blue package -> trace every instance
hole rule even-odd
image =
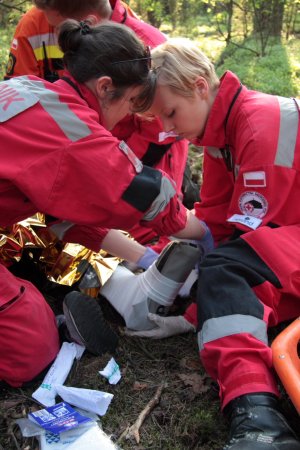
[[[34,412],[28,414],[28,418],[40,426],[44,429],[53,433],[58,434],[62,432],[67,431],[91,420],[89,417],[84,416],[77,411],[73,409],[70,405],[64,402],[62,402],[53,406]]]

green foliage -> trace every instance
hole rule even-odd
[[[222,64],[218,65],[217,71],[220,76],[226,70],[230,70],[236,73],[242,81],[248,88],[272,94],[284,96],[300,96],[300,85],[299,81],[300,77],[300,43],[298,39],[294,38],[284,44],[278,40],[273,42],[268,46],[266,56],[262,57],[258,57],[244,48],[229,48],[225,54],[220,57]],[[255,48],[255,41],[247,40],[247,47]]]
[[[176,13],[181,14],[181,18],[176,20],[175,30],[170,15],[174,0],[126,0],[136,12],[143,12],[145,21],[147,18],[147,8],[149,17],[156,17],[155,20],[163,22],[159,28],[169,36],[184,36],[197,41],[202,51],[207,54],[216,65],[219,76],[226,70],[230,70],[236,73],[247,87],[269,93],[285,96],[300,96],[300,41],[297,35],[290,35],[290,39],[274,40],[269,40],[264,57],[259,56],[259,43],[252,37],[251,39],[245,35],[242,12],[238,9],[235,10],[233,35],[235,44],[231,43],[227,47],[217,28],[214,13],[219,14],[220,24],[224,17],[221,2],[214,1],[180,0],[176,2]],[[6,15],[5,27],[0,25],[0,79],[2,79],[8,55],[8,51],[16,21],[22,13],[11,10]],[[300,32],[300,25],[296,19],[299,19],[294,10],[293,17],[294,22],[289,31]],[[300,0],[287,0],[286,7],[291,8],[292,3],[299,5]],[[22,2],[22,9],[29,7],[32,2]],[[247,0],[242,1],[236,3],[247,4]]]
[[[8,52],[10,45],[14,29],[14,24],[13,26],[9,26],[4,29],[0,28],[0,81],[3,77],[3,76],[7,62],[8,56]]]
[[[22,13],[26,12],[32,5],[31,1],[11,0],[9,1],[0,1],[0,80],[2,79],[5,72],[5,68],[7,63],[9,49],[13,34],[16,26],[20,18]]]

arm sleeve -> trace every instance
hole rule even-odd
[[[177,194],[182,197],[182,187],[183,177],[188,155],[188,141],[184,140],[176,141],[173,137],[165,139],[161,141],[159,137],[163,128],[158,118],[154,118],[150,120],[136,114],[128,116],[120,122],[118,124],[113,131],[113,134],[120,139],[124,139],[128,145],[141,160],[147,165],[160,169],[168,174],[175,182]]]
[[[76,243],[80,244],[93,251],[97,253],[101,250],[102,246],[102,242],[109,230],[105,228],[93,227],[86,226],[82,225],[74,225],[68,229],[64,235],[63,241],[71,243]]]
[[[197,328],[198,323],[197,314],[197,304],[195,303],[191,303],[188,307],[183,315],[186,320]]]
[[[28,39],[28,37],[23,29],[22,18],[16,28],[16,30],[12,42],[9,55],[8,62],[6,69],[5,79],[10,79],[8,78],[29,74],[34,75],[42,77],[39,66],[32,47]]]
[[[71,144],[66,148],[60,148],[56,151],[44,155],[38,159],[34,159],[26,169],[19,173],[18,180],[19,188],[38,209],[59,219],[82,225],[129,230],[134,224],[139,222],[143,225],[152,228],[160,234],[173,234],[184,228],[187,220],[187,210],[180,202],[177,197],[172,180],[164,173],[151,168],[144,168],[139,172],[128,156],[121,149],[120,144],[113,136],[94,135]]]

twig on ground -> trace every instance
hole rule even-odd
[[[12,438],[14,443],[17,450],[21,450],[21,447],[19,445],[15,435],[12,429],[9,434],[10,434]]]
[[[162,392],[165,386],[165,382],[162,382],[157,389],[155,394],[152,398],[147,404],[145,408],[142,410],[134,424],[126,428],[117,441],[118,444],[124,437],[128,440],[134,437],[136,442],[138,445],[140,441],[140,436],[139,431],[145,419],[150,413],[153,408],[159,403]]]

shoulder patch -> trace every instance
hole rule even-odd
[[[243,178],[245,188],[246,187],[266,187],[266,173],[263,171],[253,171],[251,172],[247,172],[243,173]]]
[[[16,63],[16,56],[11,53],[10,52],[6,68],[6,74],[10,76],[12,76],[14,72],[14,68]]]
[[[244,214],[261,219],[267,214],[268,208],[268,203],[265,197],[261,193],[254,191],[246,191],[240,195],[238,202],[240,211]]]
[[[4,122],[8,120],[29,108],[39,102],[39,98],[34,94],[26,87],[22,83],[16,79],[11,79],[13,80],[5,81],[0,83],[0,122]]]

